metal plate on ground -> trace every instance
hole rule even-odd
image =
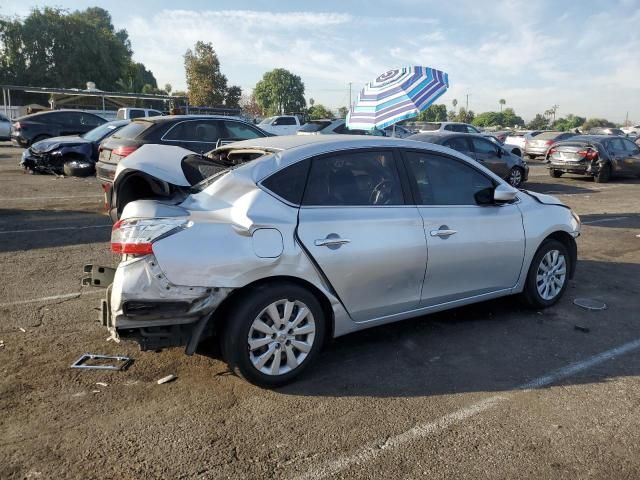
[[[85,353],[78,358],[69,368],[88,369],[111,370],[124,370],[131,365],[133,359],[125,356],[103,355],[97,354]]]
[[[607,309],[607,305],[603,302],[598,300],[587,298],[577,298],[572,302],[576,305],[585,309],[593,311],[599,311]]]

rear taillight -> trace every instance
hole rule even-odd
[[[548,145],[552,145],[554,142],[554,140],[548,140],[544,142],[546,143],[544,144]]]
[[[116,253],[122,254],[139,255],[145,255],[153,253],[152,245],[156,241],[190,227],[193,223],[182,217],[180,218],[125,219],[126,220],[120,220],[113,225],[111,237],[111,250]]]
[[[114,154],[123,157],[125,157],[129,155],[139,148],[139,146],[118,146],[111,152]]]
[[[595,149],[587,148],[589,149],[582,150],[577,152],[577,154],[587,160],[596,160],[598,157],[598,153]]]

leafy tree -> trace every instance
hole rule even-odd
[[[543,130],[548,128],[549,124],[549,119],[544,116],[540,114],[536,114],[536,116],[529,122],[527,126],[529,129],[536,130]]]
[[[614,127],[617,125],[605,119],[599,118],[590,118],[582,125],[582,129],[585,131],[598,127],[602,127],[609,128]]]
[[[500,112],[502,112],[503,108],[503,107],[506,103],[506,100],[505,99],[501,99],[499,100],[500,108]]]
[[[467,111],[464,107],[461,107],[458,112],[455,116],[453,121],[455,121],[465,123],[472,123],[475,117],[475,113],[471,110]]]
[[[503,117],[502,122],[502,126],[508,127],[525,126],[525,121],[521,117],[515,114],[514,108],[506,108],[501,112]]]
[[[240,108],[240,101],[242,94],[242,89],[238,86],[232,86],[227,89],[226,95],[225,104],[228,108]]]
[[[256,85],[254,91],[257,103],[269,115],[288,113],[300,112],[305,108],[306,102],[304,96],[305,87],[300,77],[282,68],[277,68],[264,74],[262,79]]]
[[[505,127],[511,127],[524,125],[524,120],[516,114],[512,108],[507,108],[500,112],[484,112],[478,115],[474,118],[472,123],[477,126],[484,127],[494,126]]]
[[[430,122],[441,122],[447,120],[447,112],[446,105],[442,104],[432,104],[425,110],[419,113],[416,119],[417,121]]]
[[[81,11],[70,12],[57,8],[46,7],[42,9],[36,8],[24,19],[0,17],[0,83],[5,83],[34,86],[85,88],[87,81],[94,81],[101,90],[115,90],[119,88],[119,79],[133,91],[140,91],[146,83],[157,87],[155,78],[144,66],[133,62],[131,46],[126,30],[115,30],[109,13],[102,8],[94,7]],[[141,73],[142,80],[138,81],[137,73]]]
[[[571,131],[581,127],[586,121],[585,117],[576,116],[572,114],[568,114],[565,118],[560,118],[553,123],[552,128],[559,131]]]
[[[263,114],[262,108],[258,105],[254,94],[252,93],[249,95],[245,94],[241,96],[240,105],[242,109],[245,114],[253,117],[257,117]]]
[[[314,106],[315,102],[314,98],[310,98],[309,100],[309,104],[312,108]]]
[[[346,117],[349,112],[349,108],[345,106],[343,106],[338,109],[338,117],[341,118],[346,118]]]
[[[321,104],[314,104],[309,110],[309,119],[322,119],[333,118],[334,116],[332,112]]]
[[[222,105],[225,99],[227,91],[227,79],[220,69],[220,63],[212,44],[199,41],[194,45],[194,50],[188,49],[184,56],[184,60],[189,99],[190,104],[200,106],[217,106]]]
[[[457,99],[453,99],[452,101],[452,105],[455,113],[455,111],[458,103]]]

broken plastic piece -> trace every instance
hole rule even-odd
[[[157,380],[157,384],[162,384],[170,382],[176,379],[177,377],[174,375],[172,374]]]
[[[596,311],[608,309],[606,303],[600,301],[595,299],[587,298],[576,298],[573,303],[578,306],[584,308],[588,310]]]
[[[125,370],[134,361],[130,357],[122,356],[116,356],[104,355],[85,353],[78,358],[69,368],[91,369],[114,370]],[[100,363],[87,364],[87,362],[93,360],[101,362],[106,360],[110,360],[114,362],[110,364]]]

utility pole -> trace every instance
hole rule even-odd
[[[468,113],[469,109],[469,98],[470,94],[466,94],[466,110]]]
[[[349,111],[353,110],[352,109],[352,82],[349,82]]]

